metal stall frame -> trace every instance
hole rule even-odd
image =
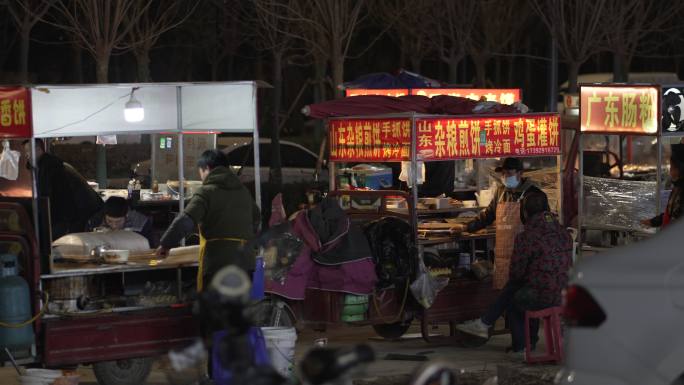
[[[417,252],[413,261],[414,270],[415,272],[423,257],[423,247],[418,240],[418,221],[419,213],[417,208],[418,196],[417,174],[418,166],[418,161],[452,161],[466,159],[489,159],[513,156],[524,158],[531,158],[540,157],[555,158],[556,168],[561,167],[561,155],[560,151],[561,137],[561,121],[559,113],[541,113],[519,114],[510,113],[494,114],[438,115],[411,113],[397,113],[380,115],[333,117],[326,120],[326,126],[329,136],[333,134],[331,122],[338,120],[362,121],[388,119],[409,119],[411,134],[409,159],[411,172],[410,179],[411,191],[406,195],[408,220],[413,230],[412,236],[417,248]],[[468,156],[464,157],[457,156],[452,159],[419,159],[418,150],[417,120],[423,118],[458,119],[517,119],[526,117],[535,117],[539,118],[550,117],[556,117],[558,124],[558,152],[547,154],[504,154],[494,157],[483,156],[477,157]],[[344,195],[352,190],[337,190],[337,163],[378,162],[387,163],[400,161],[396,160],[372,160],[361,157],[355,159],[329,160],[329,191],[336,195]],[[427,309],[420,308],[417,314],[422,314],[421,318],[422,326],[421,331],[425,340],[430,341],[428,326],[428,322],[442,322],[449,317],[449,311],[437,311],[434,316],[429,315],[434,307]],[[555,180],[559,187],[558,206],[558,212],[562,214],[562,185],[560,176]],[[372,212],[368,215],[394,215],[390,213],[380,212],[372,214]],[[459,315],[467,314],[469,310],[459,308]],[[485,292],[475,292],[470,295],[488,296]],[[396,193],[398,191],[385,191],[389,194]],[[396,319],[404,319],[400,314]],[[333,146],[332,138],[328,145]],[[492,288],[492,293],[499,293]],[[393,214],[401,218],[403,215]],[[460,286],[454,290],[462,290]],[[453,319],[448,319],[451,325]],[[369,193],[364,191],[359,194]],[[369,320],[372,325],[374,320]]]
[[[602,83],[593,84],[588,83],[586,84],[579,84],[580,103],[579,126],[576,133],[578,142],[578,161],[579,165],[578,178],[578,199],[577,224],[578,228],[577,241],[578,248],[577,253],[578,259],[582,257],[584,238],[583,233],[584,225],[583,221],[584,213],[584,137],[588,135],[611,136],[616,136],[620,137],[629,136],[654,137],[656,141],[655,145],[657,153],[656,182],[656,210],[655,215],[658,215],[661,211],[662,175],[662,129],[661,125],[662,105],[662,89],[660,85],[650,84],[632,84],[620,83],[616,84]],[[592,131],[582,131],[582,104],[581,91],[583,87],[638,88],[657,88],[657,114],[656,112],[657,125],[656,132],[652,133],[642,133],[620,130],[596,132]],[[684,138],[684,132],[680,135]]]
[[[497,114],[440,115],[428,114],[421,114],[413,112],[402,113],[375,115],[356,115],[341,117],[330,118],[326,120],[326,130],[330,133],[330,122],[336,120],[363,120],[405,118],[411,119],[411,141],[410,145],[411,179],[411,196],[413,203],[410,207],[409,213],[412,227],[417,229],[417,212],[416,205],[418,200],[417,181],[417,161],[427,162],[438,161],[452,161],[474,159],[494,159],[506,157],[530,158],[547,157],[556,157],[556,169],[561,168],[561,154],[535,155],[506,154],[496,157],[456,157],[449,159],[418,159],[417,148],[417,144],[416,119],[425,118],[460,119],[481,118],[508,118],[512,117],[523,118],[526,116],[547,116],[551,117],[555,116],[559,117],[559,133],[562,128],[560,116],[557,112],[553,112],[518,114],[507,113]],[[329,172],[329,191],[341,191],[337,189],[337,165],[338,161],[329,160],[328,164]],[[558,211],[559,217],[562,213],[562,182],[560,174],[556,182],[559,188]],[[363,158],[358,158],[360,159],[345,161],[353,163],[368,161]],[[399,161],[389,161],[367,160],[371,163],[375,162],[394,163]],[[559,135],[559,146],[561,140]]]
[[[38,86],[29,87],[32,108],[33,132],[31,139],[33,160],[35,165],[35,142],[37,138],[68,137],[126,134],[149,134],[155,137],[159,134],[178,134],[179,212],[183,211],[185,205],[183,135],[219,134],[224,132],[250,134],[257,144],[259,140],[256,102],[258,87],[269,86],[263,82],[244,82],[161,83],[147,84],[110,84]],[[80,89],[89,90],[96,88],[105,88],[125,90],[140,89],[153,89],[157,87],[166,87],[171,92],[171,88],[175,88],[175,117],[166,116],[165,120],[176,118],[176,127],[162,126],[137,132],[134,129],[136,123],[124,123],[122,131],[112,130],[85,130],[78,128],[66,135],[58,129],[52,130],[45,127],[46,115],[61,113],[59,101],[49,100],[55,105],[54,110],[48,111],[41,122],[36,122],[36,118],[40,113],[40,103],[36,103],[35,99],[38,93],[44,94],[55,93],[65,89],[77,95]],[[79,348],[73,349],[73,341],[68,335],[77,329],[84,334],[97,333],[104,338],[108,331],[101,331],[101,323],[111,325],[105,329],[117,334],[126,330],[126,322],[135,322],[164,330],[184,329],[183,325],[193,321],[187,309],[172,309],[150,308],[148,313],[140,312],[130,313],[131,320],[122,322],[116,315],[120,313],[116,311],[100,316],[95,316],[84,319],[55,317],[56,323],[42,323],[43,327],[44,344],[39,355],[47,365],[66,365],[143,356],[159,349],[167,350],[184,341],[189,335],[190,331],[186,330],[179,334],[176,339],[170,340],[157,333],[152,333],[150,341],[140,341],[138,351],[115,348],[104,351],[97,347]],[[188,128],[183,120],[184,116],[183,91],[195,87],[194,93],[212,92],[210,87],[229,87],[236,84],[243,94],[248,93],[250,97],[242,96],[244,104],[254,107],[250,110],[243,110],[243,117],[234,121],[229,119],[231,108],[218,112],[215,119],[198,120],[199,111],[194,112],[195,120],[190,122],[192,128]],[[254,168],[255,198],[257,206],[261,209],[261,191],[259,146],[254,146]],[[232,93],[223,88],[216,88],[217,95],[210,94],[206,98],[213,106],[200,105],[204,108],[214,108],[222,103],[231,104],[231,100],[221,99],[216,95],[224,96]],[[38,221],[38,200],[36,175],[32,172],[33,205],[36,237],[40,236]],[[88,119],[97,113],[80,120],[83,110],[78,110],[75,117],[69,116],[69,121],[74,120],[76,125]],[[168,93],[154,107],[157,113],[163,110],[163,102],[173,98]],[[37,284],[40,290],[44,279],[49,279],[56,274],[50,273],[40,275]],[[222,122],[227,126],[216,129],[202,127],[217,122]],[[245,124],[244,128],[228,128],[228,124]],[[145,114],[146,118],[154,122],[156,117]],[[70,276],[76,274],[60,273],[56,276]],[[112,121],[108,125],[113,128],[119,123]],[[115,111],[122,118],[123,108]],[[121,104],[126,101],[119,97],[116,101]],[[176,277],[181,277],[179,265]],[[43,124],[43,128],[38,128],[36,123]],[[112,103],[98,112],[104,110],[115,103]],[[97,128],[97,122],[90,125]],[[61,336],[66,329],[67,335]],[[155,92],[165,92],[157,89],[151,95]],[[193,100],[196,106],[200,102]],[[41,102],[46,105],[46,98]],[[126,273],[117,271],[111,273]],[[151,145],[155,147],[154,140]]]

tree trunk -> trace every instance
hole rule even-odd
[[[104,145],[97,145],[96,176],[96,180],[100,188],[107,188],[108,184],[107,167],[106,149]],[[109,52],[100,52],[96,57],[96,67],[97,83],[108,83],[109,62],[110,56]]]
[[[109,54],[101,54],[96,57],[96,75],[97,83],[109,83],[109,58],[110,60]]]
[[[495,86],[501,87],[502,83],[502,60],[500,57],[496,57],[498,58],[495,58]]]
[[[234,73],[235,61],[235,55],[228,55],[227,59],[226,60],[226,69],[225,73],[226,75],[225,80],[232,80],[236,78]]]
[[[149,48],[145,47],[135,51],[135,54],[137,66],[137,76],[139,82],[151,82],[152,80],[150,70],[150,63]]]
[[[473,61],[475,65],[476,75],[476,82],[475,87],[482,88],[486,88],[486,66],[489,59],[488,55],[477,54],[472,55]]]
[[[576,94],[578,91],[578,76],[579,68],[580,64],[575,62],[570,61],[572,62],[568,62],[568,94]]]
[[[31,29],[26,27],[21,30],[20,35],[20,64],[19,62],[20,79],[22,83],[29,83],[28,74],[28,66],[30,43],[30,35]]]
[[[448,75],[449,83],[454,84],[458,83],[458,74],[459,64],[461,61],[460,59],[453,55],[449,58],[449,59],[447,63],[448,67]]]
[[[73,79],[76,84],[81,84],[84,82],[83,75],[83,58],[82,51],[81,47],[76,44],[72,44],[73,75]]]
[[[335,96],[335,99],[339,99],[345,96],[339,86],[344,82],[344,58],[338,57],[332,60],[333,89],[333,92]]]
[[[512,87],[514,82],[515,57],[511,57],[509,60],[507,72],[507,84],[506,82],[507,87]]]
[[[273,112],[271,131],[271,153],[270,176],[269,181],[276,187],[276,191],[280,191],[283,182],[282,177],[281,155],[280,146],[280,134],[279,130],[280,122],[280,112],[282,96],[282,52],[273,52],[273,59],[272,68],[273,74],[272,114]]]
[[[412,55],[410,59],[411,65],[411,70],[416,73],[421,74],[422,57],[421,57],[417,55]]]
[[[319,103],[325,101],[326,99],[325,77],[326,73],[326,63],[325,59],[317,58],[314,59],[314,79],[313,83],[314,87],[313,92],[314,102]]]
[[[211,63],[211,80],[213,81],[217,81],[218,79],[218,75],[220,63],[222,61],[218,60],[213,60]]]
[[[628,82],[628,65],[627,54],[614,52],[613,55],[613,82]]]

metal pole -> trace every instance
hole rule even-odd
[[[150,175],[150,184],[151,182],[150,189],[156,178],[156,164],[157,148],[159,141],[158,134],[151,134],[151,150]]]
[[[183,133],[182,110],[182,90],[180,86],[176,86],[177,104],[177,124],[178,138],[177,142],[178,150],[178,176],[179,186],[178,190],[179,194],[179,215],[184,212],[185,202],[184,179],[184,146]],[[185,247],[185,239],[183,239],[180,244]]]
[[[329,191],[331,192],[336,190],[336,162],[329,162],[328,166],[329,170]]]
[[[260,163],[260,141],[259,137],[257,116],[255,109],[253,119],[253,142],[254,164],[254,173],[255,195],[255,199],[257,207],[261,210],[262,209],[261,194],[261,186]],[[256,105],[257,90],[256,86],[253,86],[253,96],[254,105]]]
[[[417,234],[417,204],[418,200],[417,173],[417,140],[415,118],[415,112],[410,116],[411,122],[411,132],[410,165],[411,175],[410,177],[412,198],[413,202],[411,213],[411,223],[414,234]]]
[[[38,212],[39,208],[39,200],[40,198],[37,185],[37,176],[35,172],[37,168],[36,155],[36,139],[32,137],[30,141],[31,151],[31,162],[32,168],[31,172],[32,180],[32,193],[33,195],[32,206],[35,236],[39,251],[42,251],[42,247],[40,233],[40,222],[39,224],[40,217]],[[47,226],[48,230],[50,229],[50,226]]]
[[[662,163],[663,165],[662,158],[663,153],[662,144],[662,140],[660,134],[657,134],[656,138],[657,154],[657,169],[656,198],[655,196],[656,202],[656,216],[661,213],[661,201],[662,179]]]
[[[549,112],[557,112],[558,84],[558,51],[556,46],[555,39],[551,38],[550,45],[550,51],[551,57],[549,75],[549,97],[548,101],[549,105]]]
[[[563,196],[563,186],[562,163],[562,159],[561,155],[556,156],[558,181],[557,181],[559,188],[559,194],[557,204],[557,211],[560,221],[560,223],[564,223],[564,219],[562,206]],[[561,137],[562,139],[562,134]]]
[[[423,246],[418,244],[417,205],[418,201],[417,170],[417,136],[415,120],[415,113],[412,113],[410,118],[411,122],[411,136],[410,159],[410,166],[411,174],[409,179],[412,184],[411,197],[413,203],[410,207],[410,217],[412,229],[412,232],[414,243],[417,247],[418,256],[415,261],[414,270],[417,274],[421,262],[423,258]]]
[[[577,221],[578,231],[577,240],[578,244],[578,248],[577,253],[578,257],[582,257],[582,248],[583,238],[582,234],[583,220],[584,192],[584,185],[583,176],[584,170],[583,147],[583,136],[579,130],[576,135],[578,135],[578,145],[579,167],[579,172],[578,179],[579,177],[578,206]]]

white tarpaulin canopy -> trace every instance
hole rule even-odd
[[[199,83],[108,84],[61,86],[36,86],[31,89],[32,100],[33,130],[35,137],[93,136],[98,135],[167,132],[247,132],[251,133],[257,129],[256,105],[257,83],[252,81],[243,82]],[[124,109],[134,88],[134,96],[144,107],[144,120],[136,123],[127,122],[124,118]]]

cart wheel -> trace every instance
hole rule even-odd
[[[293,327],[296,323],[295,317],[290,308],[284,302],[277,299],[267,298],[258,302],[249,308],[249,313],[253,320],[256,326],[265,327],[273,327],[277,326],[288,327]]]
[[[484,338],[461,332],[455,328],[456,323],[452,321],[453,322],[449,322],[450,330],[450,334],[455,340],[458,345],[465,348],[475,348],[483,345],[488,342],[489,338]],[[490,331],[490,337],[491,335],[491,329]]]
[[[111,361],[99,362],[93,364],[93,371],[97,380],[99,385],[136,385],[143,384],[147,378],[152,368],[153,359],[149,357],[144,358],[140,358]]]
[[[388,340],[394,340],[398,339],[405,334],[411,325],[411,321],[405,321],[403,322],[399,322],[388,324],[378,324],[372,325],[376,333],[381,337]]]

